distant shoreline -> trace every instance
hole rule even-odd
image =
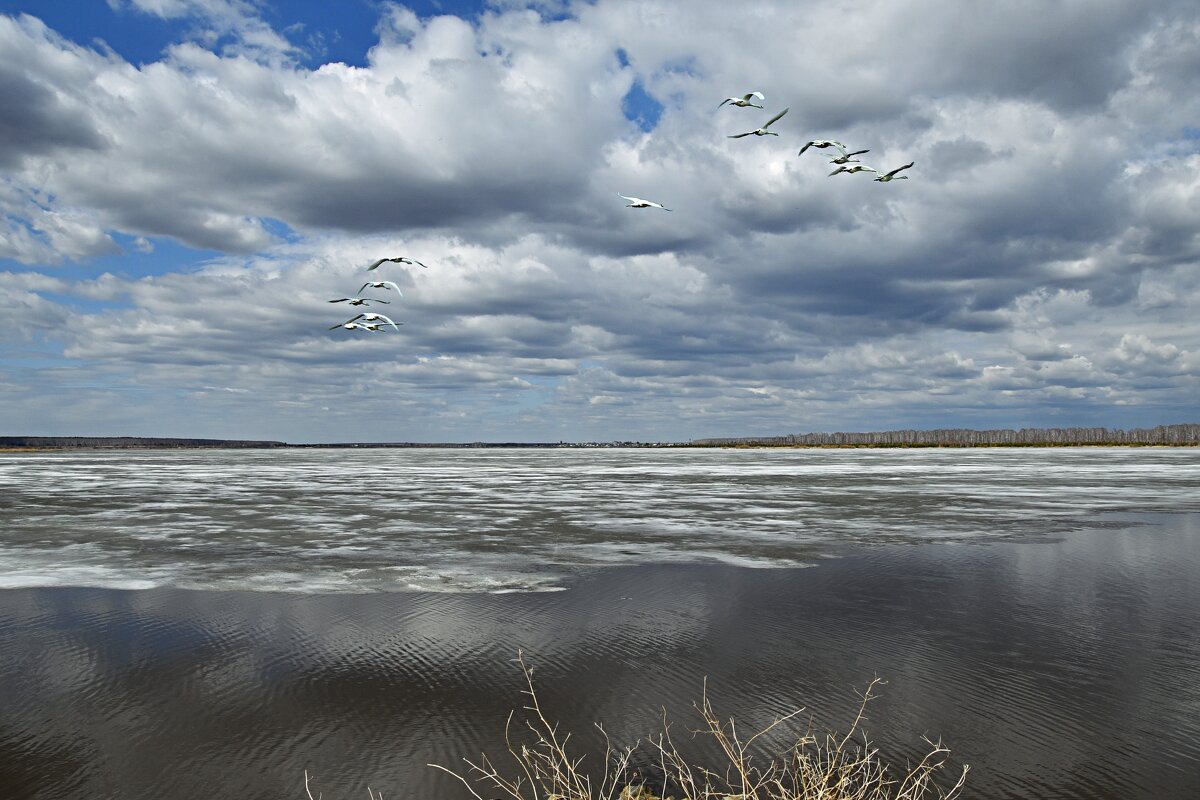
[[[488,449],[511,448],[544,449],[653,448],[769,449],[896,449],[1028,447],[1050,448],[1077,447],[1200,447],[1200,424],[1175,424],[1129,430],[1098,428],[993,429],[987,430],[961,429],[909,430],[857,433],[815,433],[768,437],[709,438],[678,442],[611,441],[607,442],[377,442],[295,443],[270,440],[241,440],[168,437],[6,436],[0,436],[0,452],[75,450],[252,449]]]
[[[1116,442],[1022,442],[1020,443],[965,443],[961,444],[945,443],[941,444],[931,443],[866,443],[844,444],[746,444],[712,445],[686,444],[674,445],[678,447],[731,449],[823,449],[827,450],[846,449],[962,449],[985,448],[1053,448],[1086,447],[1111,448],[1115,447],[1138,448],[1158,447],[1163,448],[1184,448],[1200,446],[1199,442],[1165,443]]]
[[[1184,449],[1200,447],[1199,443],[1160,444],[1150,443],[1032,443],[1010,444],[924,444],[918,445],[886,444],[796,445],[696,445],[687,443],[585,444],[542,445],[536,444],[511,444],[405,443],[401,444],[287,444],[275,447],[217,446],[112,446],[90,445],[44,447],[0,447],[0,453],[22,453],[82,451],[245,450],[276,449],[528,449],[645,449],[740,450],[849,450],[872,449],[876,450],[995,449],[1060,449],[1077,448]]]

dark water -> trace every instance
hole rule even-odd
[[[953,750],[952,764],[970,763],[969,796],[984,798],[1194,798],[1200,792],[1200,515],[1142,512],[1098,514],[1091,525],[1017,539],[859,545],[807,568],[752,569],[723,563],[619,565],[566,577],[563,591],[507,594],[393,592],[323,595],[154,589],[35,587],[0,590],[0,792],[12,798],[302,798],[302,770],[310,770],[325,798],[360,797],[368,783],[389,798],[466,798],[463,788],[424,764],[499,751],[505,716],[520,703],[520,673],[510,659],[523,647],[549,713],[589,742],[591,723],[601,721],[618,742],[656,731],[662,705],[681,729],[706,675],[716,709],[752,724],[806,705],[818,726],[844,727],[862,689],[876,674],[889,682],[871,711],[867,729],[886,755],[897,760],[919,756],[922,736],[941,737]]]

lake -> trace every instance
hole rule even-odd
[[[926,735],[951,747],[951,765],[969,764],[971,797],[1191,797],[1200,795],[1200,465],[1197,448],[942,450],[342,450],[53,452],[0,454],[0,784],[13,797],[302,797],[305,768],[327,798],[359,796],[368,784],[390,797],[466,798],[463,787],[425,765],[502,752],[505,717],[522,703],[518,648],[532,665],[545,709],[588,746],[597,721],[621,744],[657,731],[665,707],[678,732],[696,724],[690,708],[706,680],[716,709],[751,726],[802,706],[817,727],[845,728],[862,689],[877,675],[888,682],[870,708],[867,731],[891,761],[918,758]]]

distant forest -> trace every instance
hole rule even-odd
[[[0,448],[45,448],[52,449],[75,448],[106,448],[129,449],[162,448],[256,448],[288,447],[287,443],[275,441],[263,441],[152,437],[75,437],[69,436],[55,437],[33,436],[0,436]]]
[[[876,432],[807,433],[773,437],[745,437],[697,439],[690,442],[694,446],[731,446],[898,447],[1046,446],[1097,445],[1152,445],[1191,446],[1200,445],[1200,424],[1175,424],[1125,430],[1099,427],[1037,428],[977,430],[969,429],[899,430]]]
[[[952,447],[1114,445],[1139,446],[1200,446],[1200,424],[1175,424],[1126,430],[1097,427],[999,429],[987,430],[960,429],[906,430],[862,432],[810,433],[770,437],[736,437],[695,439],[684,443],[658,442],[558,443],[376,443],[292,444],[280,441],[144,437],[88,437],[0,436],[0,449],[95,449],[249,448],[436,447],[527,447],[550,448],[595,447],[789,447]]]

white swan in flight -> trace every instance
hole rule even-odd
[[[751,135],[761,136],[768,135],[774,135],[778,136],[779,134],[767,130],[770,126],[784,116],[791,108],[785,108],[761,127],[755,130],[740,134],[734,135],[730,135],[726,138],[740,138]]]
[[[842,143],[832,140],[814,140],[805,144],[797,154],[802,156],[804,152],[811,147],[822,149],[830,147],[835,147],[844,155],[846,155],[846,148]]]
[[[377,269],[381,265],[386,262],[416,265],[428,269],[428,266],[416,260],[405,257],[394,257],[392,258],[383,258],[379,259],[367,267],[368,271]]]
[[[358,291],[361,292],[367,288],[385,289],[390,288],[394,290],[403,298],[403,294],[397,284],[391,281],[378,281],[376,282],[368,282],[363,284]]]
[[[899,179],[907,179],[908,176],[900,176],[896,175],[901,171],[912,167],[916,163],[914,161],[893,170],[885,174],[880,175],[873,180],[883,182],[888,182]]]
[[[360,314],[344,323],[340,326],[334,326],[331,330],[337,327],[342,327],[361,320],[368,323],[385,323],[391,325],[394,329],[398,330],[397,324],[388,317],[384,315],[375,313],[360,313]]]
[[[380,325],[354,321],[353,320],[330,327],[329,330],[335,330],[340,328],[350,330],[382,331]]]
[[[879,171],[872,167],[862,164],[855,164],[850,166],[842,165],[828,175],[831,176],[841,173],[851,174],[862,171],[868,171],[877,173]]]
[[[840,156],[830,160],[830,164],[844,164],[848,163],[856,162],[860,161],[851,157],[869,152],[869,148],[849,153],[844,153]]]
[[[626,200],[630,201],[626,207],[637,208],[658,208],[667,211],[673,211],[659,203],[635,197],[626,196],[622,194],[618,193],[619,196]]]
[[[391,302],[372,298],[351,297],[353,298],[341,298],[327,301],[333,303],[345,302],[352,306],[362,306],[371,303],[379,303],[388,304]]]
[[[762,92],[755,91],[740,97],[730,97],[722,101],[718,106],[718,108],[728,103],[740,107],[744,107],[763,108],[763,106],[754,104],[751,98],[757,98],[765,101],[765,97]]]

